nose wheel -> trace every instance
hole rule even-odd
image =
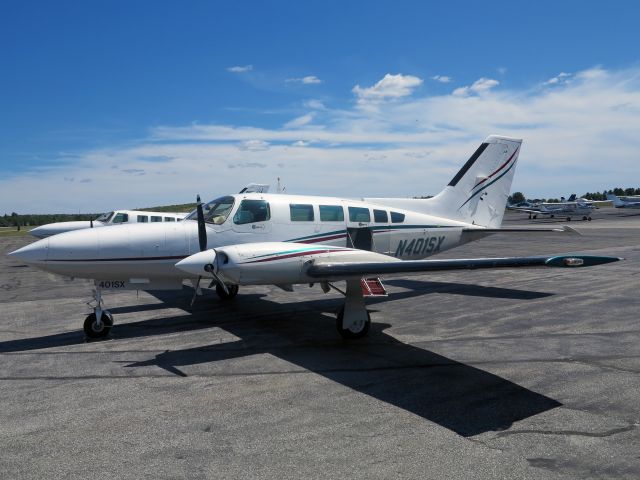
[[[103,303],[100,288],[96,288],[93,293],[94,297],[92,301],[88,302],[88,305],[93,306],[93,313],[89,314],[84,321],[83,328],[86,335],[89,338],[95,339],[104,337],[108,335],[113,325],[113,315],[108,311],[103,309]]]
[[[92,338],[101,338],[108,335],[113,325],[113,317],[110,312],[106,311],[101,312],[100,321],[98,321],[96,313],[93,313],[87,316],[84,322],[83,328],[87,337]]]

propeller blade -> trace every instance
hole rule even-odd
[[[193,306],[195,302],[196,298],[198,294],[199,285],[202,277],[200,276],[199,276],[194,289],[194,294],[191,301],[190,306]]]
[[[199,195],[197,195],[197,215],[198,231],[198,235],[200,251],[206,250],[207,244],[207,236],[203,210],[202,203]]]
[[[216,283],[222,288],[225,293],[225,294],[229,295],[229,291],[227,286],[218,276],[215,272],[213,264],[206,264],[204,268],[213,278]]]

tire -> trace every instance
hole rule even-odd
[[[348,340],[356,339],[364,337],[367,335],[370,328],[371,320],[369,312],[367,310],[367,319],[361,329],[357,333],[350,329],[346,329],[342,328],[342,324],[344,315],[344,305],[338,312],[336,320],[336,327],[339,333],[343,339]]]
[[[87,316],[84,322],[83,328],[86,335],[90,338],[102,338],[108,335],[113,325],[113,319],[112,315],[108,312],[103,312],[101,318],[102,322],[101,325],[101,329],[96,329],[96,315],[97,314],[93,313]]]
[[[590,221],[593,219],[590,217],[588,217],[587,220]]]
[[[585,221],[587,221],[587,217],[585,216],[583,216],[582,220]]]
[[[571,221],[571,217],[567,217],[566,219],[567,221]]]
[[[239,289],[239,285],[227,285],[228,293],[226,293],[220,285],[216,285],[216,292],[221,300],[230,300],[234,298],[238,293]]]
[[[550,218],[553,218],[556,217],[552,214],[551,213]]]

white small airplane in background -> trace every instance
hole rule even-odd
[[[117,210],[105,213],[93,220],[83,221],[77,221],[57,222],[43,225],[30,230],[28,233],[37,238],[44,238],[62,233],[89,228],[93,228],[136,223],[175,222],[184,219],[189,213],[163,212],[144,211],[134,210]]]
[[[529,232],[568,232],[570,228],[522,229],[500,228],[522,140],[492,135],[485,140],[441,193],[430,199],[391,198],[347,199],[342,198],[256,193],[246,193],[224,196],[198,207],[182,222],[122,226],[74,231],[50,237],[18,249],[9,255],[47,271],[67,276],[94,279],[94,308],[83,324],[86,335],[93,338],[107,335],[113,324],[113,316],[103,307],[102,294],[103,289],[127,290],[182,289],[183,279],[191,279],[198,295],[201,278],[208,278],[222,299],[234,298],[240,285],[274,285],[291,292],[294,284],[319,284],[325,293],[334,288],[345,295],[345,301],[337,316],[336,329],[345,339],[365,336],[370,327],[370,316],[365,306],[364,296],[386,293],[378,276],[467,269],[534,267],[585,267],[617,261],[617,257],[585,256],[581,255],[429,260],[423,258],[496,233]],[[346,279],[346,291],[339,290],[333,283]]]
[[[640,198],[628,197],[619,197],[613,194],[607,194],[606,196],[608,200],[612,201],[614,208],[640,208]]]
[[[582,220],[588,221],[592,221],[591,213],[601,204],[608,204],[608,201],[594,201],[583,198],[576,198],[576,194],[572,194],[566,201],[562,196],[560,202],[546,202],[534,204],[532,207],[521,207],[513,206],[511,209],[523,212],[529,214],[529,219],[537,219],[538,215],[547,216],[553,219],[556,215],[564,218],[568,221],[571,221],[572,217],[582,217]]]

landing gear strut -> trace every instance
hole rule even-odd
[[[108,311],[103,309],[102,297],[100,288],[96,288],[94,291],[94,299],[95,305],[93,308],[94,312],[86,317],[83,326],[85,334],[90,338],[101,338],[108,335],[113,325],[113,315]],[[88,303],[91,305],[92,301]]]
[[[366,309],[359,278],[347,280],[347,289],[345,297],[345,303],[340,309],[337,315],[336,326],[339,334],[345,339],[356,339],[366,336],[369,330],[371,321],[369,312]]]

